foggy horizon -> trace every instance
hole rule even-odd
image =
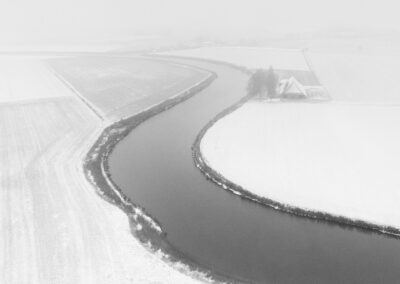
[[[288,34],[320,32],[334,30],[399,32],[400,21],[397,16],[397,3],[391,0],[379,1],[345,1],[325,2],[313,0],[297,1],[262,1],[258,0],[246,1],[191,1],[177,0],[167,1],[153,0],[149,1],[105,0],[98,0],[58,2],[47,0],[34,1],[23,0],[13,1],[9,0],[0,4],[0,31],[2,35],[0,45],[27,44],[67,44],[127,41],[143,36],[159,36],[163,37],[180,36],[188,37],[229,35],[237,38],[262,34],[266,36],[276,36]]]

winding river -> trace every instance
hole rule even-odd
[[[118,144],[109,159],[110,172],[113,180],[131,200],[143,207],[161,223],[169,243],[198,263],[222,275],[226,275],[253,283],[400,283],[400,240],[343,226],[292,216],[242,199],[220,188],[206,179],[194,165],[191,147],[201,129],[214,117],[223,110],[236,102],[244,95],[247,76],[237,70],[223,65],[193,60],[175,60],[217,72],[218,77],[210,86],[186,101],[149,119],[136,128],[123,140]]]

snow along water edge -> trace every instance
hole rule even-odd
[[[108,159],[115,146],[140,124],[153,116],[174,106],[196,94],[209,85],[216,77],[216,73],[205,69],[209,75],[198,83],[170,98],[141,112],[112,123],[104,129],[87,154],[84,163],[84,172],[89,182],[95,187],[97,192],[102,198],[121,209],[128,216],[132,235],[136,238],[150,251],[154,253],[162,260],[179,271],[198,280],[208,283],[219,282],[217,283],[233,282],[228,276],[219,275],[195,262],[190,257],[171,246],[165,238],[162,227],[155,217],[148,214],[145,210],[125,196],[121,189],[114,183],[108,169]]]
[[[315,210],[297,206],[278,201],[278,200],[257,194],[225,177],[222,173],[209,162],[206,155],[204,153],[202,145],[203,139],[209,130],[218,122],[230,114],[242,107],[248,100],[243,98],[242,100],[230,107],[218,115],[205,126],[199,134],[194,143],[192,148],[194,160],[196,165],[206,177],[224,189],[229,191],[238,196],[275,209],[284,212],[296,215],[297,216],[337,223],[343,225],[347,225],[356,227],[362,230],[366,230],[384,234],[397,238],[400,238],[400,229],[395,226],[385,224],[381,224],[358,218],[350,218],[344,215],[334,214],[320,210]]]
[[[275,200],[264,196],[258,195],[224,177],[219,171],[211,166],[201,149],[201,143],[208,130],[217,122],[242,106],[250,99],[244,98],[216,116],[204,127],[198,135],[192,147],[193,158],[196,166],[206,177],[224,189],[234,194],[246,199],[275,209],[283,212],[292,214],[301,217],[305,217],[357,228],[361,230],[378,233],[396,238],[400,238],[400,228],[396,226],[372,222],[358,218],[350,218],[341,214],[334,214],[320,210],[307,209],[303,207],[296,206]],[[232,63],[213,59],[199,58],[192,56],[166,55],[172,58],[184,58],[202,60],[209,62],[222,64],[241,71],[248,75],[252,70],[244,66],[239,66]],[[315,71],[307,55],[303,52],[304,58],[310,71],[315,74]]]

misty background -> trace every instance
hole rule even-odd
[[[398,37],[400,23],[398,2],[394,0],[375,1],[349,0],[330,1],[310,0],[297,1],[289,0],[269,1],[261,0],[239,0],[235,1],[223,0],[204,0],[200,1],[176,0],[163,1],[159,0],[73,0],[65,1],[43,0],[32,1],[28,0],[2,0],[0,4],[0,45],[3,50],[24,46],[38,47],[51,46],[106,45],[110,47],[116,47],[137,42],[178,39],[223,40],[249,41],[276,38],[313,38],[321,36],[380,36],[389,34],[391,38]]]

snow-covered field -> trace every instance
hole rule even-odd
[[[310,52],[309,56],[312,62],[314,68],[321,82],[331,95],[333,100],[342,102],[378,104],[400,104],[400,86],[399,81],[400,59],[400,54],[390,54],[383,52],[366,53],[358,52],[348,53]]]
[[[228,179],[254,193],[290,205],[366,221],[382,225],[389,225],[400,228],[400,212],[397,207],[400,202],[400,178],[399,174],[400,148],[400,108],[391,106],[367,106],[324,103],[316,104],[274,103],[249,102],[221,120],[208,130],[201,143],[201,149],[205,159],[209,165]]]
[[[53,59],[48,61],[50,65],[61,77],[69,82],[78,93],[92,104],[102,116],[112,119],[116,119],[136,113],[172,96],[206,78],[210,73],[196,69],[183,67],[179,65],[161,63],[157,61],[145,60],[137,58],[130,58],[106,56],[90,56],[88,57],[82,57]]]
[[[238,47],[209,47],[175,52],[172,54],[224,61],[249,68],[267,67],[272,64],[276,69],[309,70],[306,59],[316,73],[320,82],[328,91],[333,101],[329,103],[309,104],[250,102],[219,121],[207,131],[201,144],[201,150],[208,164],[227,178],[255,194],[298,207],[400,228],[400,214],[396,208],[400,201],[400,179],[396,177],[398,169],[400,136],[398,129],[400,121],[400,87],[397,74],[400,66],[400,55],[395,53],[355,51],[351,52],[309,51],[306,57],[298,50]]]
[[[301,50],[295,49],[282,49],[274,48],[252,47],[201,47],[201,48],[182,50],[164,52],[159,54],[165,55],[169,55],[190,57],[220,61],[226,62],[251,69],[264,68],[268,68],[272,66],[276,69],[299,70],[310,70],[304,58]]]
[[[37,61],[19,59],[1,65],[2,99],[7,104],[0,104],[0,257],[0,283],[14,284],[27,283],[119,283],[187,283],[200,282],[185,274],[182,274],[141,245],[130,233],[127,217],[124,213],[99,197],[83,175],[82,168],[82,160],[104,126],[99,118],[94,115],[85,104],[72,93]],[[24,103],[15,103],[16,97],[12,90],[18,90],[18,98],[30,99]],[[70,94],[66,97],[51,98],[61,94]],[[13,70],[10,74],[4,69]]]
[[[63,86],[63,83],[59,81],[55,75],[48,69],[44,63],[39,60],[31,57],[0,56],[0,103],[13,102],[20,102],[28,100],[33,100],[41,98],[52,98],[56,97],[69,96],[74,95],[71,91]]]

